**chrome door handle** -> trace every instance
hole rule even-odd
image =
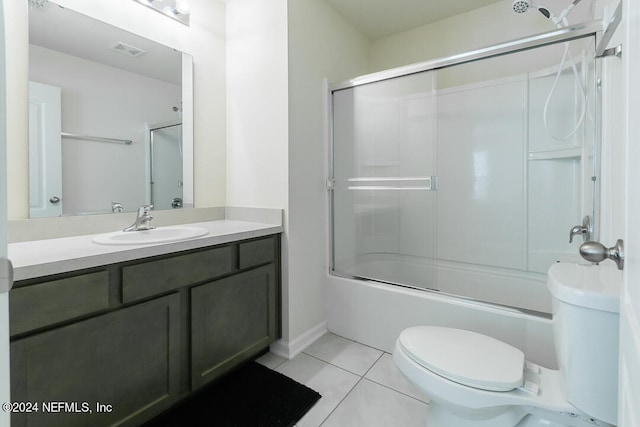
[[[619,270],[624,269],[624,247],[623,240],[619,239],[614,247],[608,248],[598,242],[594,242],[592,241],[583,243],[580,247],[580,254],[585,260],[596,263],[600,262],[606,259],[610,259],[616,263]]]
[[[60,198],[56,196],[52,196],[49,200],[50,203],[55,204],[59,203],[61,199]]]

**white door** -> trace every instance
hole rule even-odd
[[[62,202],[61,131],[61,92],[60,88],[36,82],[29,82],[29,199],[30,203],[29,214],[30,218],[55,217],[62,215]]]
[[[6,235],[7,215],[6,190],[7,186],[6,167],[7,163],[6,148],[6,113],[5,108],[6,102],[5,79],[5,65],[4,18],[3,13],[4,7],[3,0],[0,0],[0,262],[7,258],[7,242]],[[2,288],[7,286],[7,279],[2,277],[7,275],[1,273],[3,269],[0,265],[0,404],[10,401],[10,384],[9,377],[10,373],[9,356],[9,328],[8,295]],[[10,413],[0,408],[0,426],[10,426]]]
[[[626,210],[626,234],[625,238],[626,262],[621,302],[620,359],[620,386],[619,423],[620,427],[633,427],[640,426],[640,218],[640,166],[640,127],[637,122],[640,117],[640,83],[637,78],[640,70],[640,1],[623,1],[623,20],[626,34],[623,46],[623,56],[627,96],[626,103],[626,143],[627,147],[626,184],[627,203]]]

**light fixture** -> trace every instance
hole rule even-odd
[[[134,1],[150,8],[182,23],[189,26],[190,22],[190,9],[188,3],[183,0],[134,0]]]

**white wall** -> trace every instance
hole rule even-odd
[[[58,4],[192,55],[194,64],[194,182],[194,198],[196,207],[224,206],[226,199],[226,90],[225,4],[218,0],[190,0],[191,24],[187,27],[133,1],[119,1],[116,8],[113,2],[99,0],[57,0]],[[27,125],[28,28],[28,3],[24,1],[8,1],[5,6],[7,55],[12,59],[7,65],[7,80],[8,84],[7,103],[12,106],[8,111],[8,131],[9,220],[28,218],[28,174]]]
[[[230,0],[227,5],[228,53],[228,146],[227,205],[235,205],[285,208],[285,224],[283,280],[283,339],[285,345],[324,322],[323,297],[326,251],[326,212],[324,181],[326,174],[326,153],[325,78],[340,80],[367,71],[367,41],[323,2],[316,0],[279,1],[266,3],[259,0]]]
[[[553,24],[536,10],[521,14],[513,12],[511,2],[501,1],[488,6],[385,38],[373,42],[371,50],[371,72],[433,59],[442,58],[530,35],[548,31],[554,28]],[[593,1],[582,1],[568,15],[569,23],[575,23],[593,19]],[[570,2],[563,0],[549,0],[543,3],[558,15]]]
[[[367,72],[369,42],[337,13],[322,1],[314,0],[290,0],[289,5],[289,104],[289,237],[290,337],[295,338],[324,321],[325,284],[327,267],[327,218],[328,212],[326,182],[328,167],[328,149],[327,88],[323,81],[337,82]]]
[[[232,0],[227,3],[227,65],[228,85],[227,112],[228,116],[227,155],[227,206],[249,206],[271,208],[285,208],[288,202],[287,185],[288,180],[287,155],[288,136],[287,121],[288,108],[287,33],[287,12],[285,0],[266,2],[259,0]]]
[[[227,206],[265,207],[285,209],[285,234],[282,240],[283,265],[282,272],[283,335],[288,338],[289,308],[287,261],[288,245],[287,240],[288,228],[286,208],[288,204],[287,184],[289,177],[288,164],[288,141],[287,118],[288,110],[287,59],[287,12],[285,0],[266,2],[259,0],[229,0],[227,4],[227,67],[228,96],[226,105],[228,110],[227,159]]]
[[[7,179],[6,169],[7,161],[7,155],[6,109],[5,103],[6,97],[6,83],[5,68],[6,64],[4,31],[5,25],[5,2],[0,0],[0,166],[3,170],[0,170],[0,257],[7,257],[7,211],[6,207]],[[8,293],[0,293],[0,378],[6,379],[10,377],[9,310]],[[10,394],[10,381],[2,380],[0,384],[0,400],[9,402]],[[0,413],[0,425],[10,426],[10,412]]]

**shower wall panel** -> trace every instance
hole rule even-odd
[[[439,174],[439,184],[437,210],[438,225],[437,229],[438,259],[488,266],[524,270],[526,266],[526,227],[524,180],[524,145],[526,81],[523,77],[513,81],[498,81],[446,90],[438,94],[438,147],[437,158]]]

